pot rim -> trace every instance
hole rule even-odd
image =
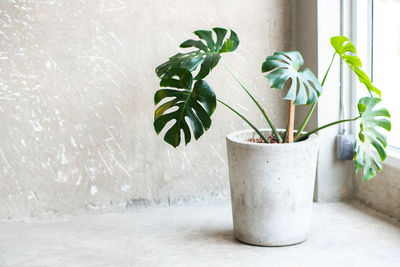
[[[318,136],[316,134],[312,134],[305,140],[299,142],[287,143],[258,143],[250,142],[246,140],[243,140],[243,138],[238,137],[238,135],[248,133],[252,133],[256,134],[254,130],[252,129],[244,129],[246,130],[242,130],[236,131],[231,133],[226,136],[226,139],[233,143],[252,146],[270,146],[268,147],[277,146],[281,147],[284,146],[299,146],[310,143],[317,140]],[[261,132],[272,132],[272,130],[270,129],[260,129]],[[278,132],[287,130],[285,129],[278,129],[277,128]]]

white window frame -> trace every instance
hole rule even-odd
[[[371,70],[373,69],[372,64],[373,41],[372,20],[372,16],[373,0],[352,0],[352,38],[357,48],[357,53],[363,63],[363,68],[368,74],[372,74]],[[400,148],[389,144],[386,150],[387,154],[387,157],[383,164],[394,168],[400,170]],[[352,74],[351,77],[351,88],[353,88],[352,111],[351,109],[352,115],[357,116],[358,112],[356,107],[358,100],[361,96],[360,92],[364,90],[361,86],[356,75]],[[357,124],[352,124],[352,133],[358,134]],[[368,25],[365,30],[360,30],[359,25]],[[374,151],[374,155],[379,158],[378,153]],[[361,45],[366,44],[368,45]]]

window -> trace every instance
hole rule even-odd
[[[373,29],[371,37],[372,41],[372,75],[375,86],[382,89],[382,97],[384,100],[384,104],[390,111],[392,119],[392,129],[388,136],[388,142],[390,145],[400,149],[400,84],[397,79],[400,78],[400,0],[372,0],[372,21]]]

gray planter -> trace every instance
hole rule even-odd
[[[314,186],[318,148],[318,139],[316,135],[312,135],[305,141],[289,144],[269,144],[251,143],[246,140],[257,135],[251,130],[233,132],[227,136],[227,145],[232,206],[234,233],[236,239],[249,244],[264,246],[282,246],[296,244],[306,240],[310,231]]]

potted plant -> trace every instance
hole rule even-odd
[[[373,86],[369,78],[361,69],[361,60],[357,57],[355,47],[348,38],[341,36],[332,37],[333,57],[321,83],[309,69],[301,69],[304,60],[298,51],[277,52],[267,57],[260,70],[265,73],[271,87],[280,90],[288,90],[285,98],[289,107],[288,125],[286,129],[277,129],[262,106],[227,65],[223,63],[244,91],[256,105],[265,119],[268,127],[264,129],[257,128],[242,114],[228,104],[217,98],[214,91],[204,79],[222,59],[222,54],[235,51],[239,44],[238,36],[232,29],[227,37],[228,29],[214,28],[211,30],[199,30],[194,32],[198,40],[189,39],[181,44],[180,48],[192,48],[191,52],[175,54],[156,68],[156,73],[160,80],[160,89],[154,94],[155,109],[154,128],[158,135],[169,122],[173,121],[165,132],[164,140],[174,147],[178,146],[183,138],[186,145],[190,142],[193,136],[197,141],[211,125],[211,117],[215,110],[217,102],[228,108],[247,123],[251,129],[232,133],[227,136],[227,145],[234,231],[235,237],[246,243],[265,246],[279,246],[300,243],[306,239],[310,228],[312,203],[318,147],[318,138],[315,133],[330,126],[351,121],[359,121],[360,128],[354,148],[355,170],[363,169],[363,177],[366,182],[376,175],[376,169],[381,172],[381,166],[373,154],[373,150],[377,151],[382,162],[386,157],[385,149],[388,141],[381,130],[390,131],[391,126],[388,109],[375,107],[381,100],[380,90]],[[315,108],[332,64],[337,55],[346,63],[365,86],[369,95],[360,99],[358,103],[359,115],[354,118],[336,121],[307,132],[303,132]],[[309,105],[310,109],[299,129],[294,130],[294,119],[295,105]]]

